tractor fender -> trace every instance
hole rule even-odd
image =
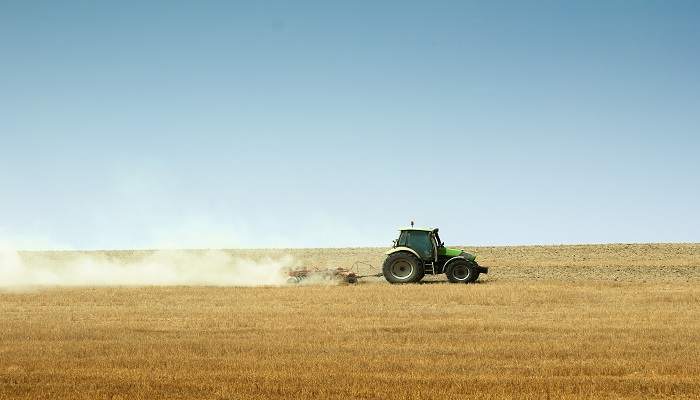
[[[471,261],[466,257],[461,255],[459,256],[458,256],[451,258],[445,262],[443,269],[446,270],[450,263],[451,263],[457,260],[462,260]]]
[[[406,251],[411,253],[416,256],[419,260],[423,260],[422,259],[418,253],[414,250],[410,248],[406,247],[397,247],[384,253],[387,255],[387,256],[394,253],[402,251]]]

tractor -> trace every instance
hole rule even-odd
[[[444,273],[449,281],[453,283],[472,283],[476,281],[481,273],[488,274],[488,268],[480,266],[475,262],[476,256],[465,251],[448,248],[440,240],[438,233],[438,228],[414,228],[411,220],[411,227],[401,228],[399,238],[395,240],[392,249],[386,252],[387,256],[383,264],[382,272],[386,280],[391,283],[409,283],[421,281],[426,274],[436,275]]]

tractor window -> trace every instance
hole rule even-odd
[[[429,232],[425,231],[412,231],[409,240],[409,247],[417,252],[423,260],[430,260],[434,258],[433,244],[430,239]]]
[[[402,231],[398,240],[397,245],[398,246],[406,246],[407,241],[408,233],[407,231]]]

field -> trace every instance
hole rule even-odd
[[[425,284],[391,285],[379,278],[367,278],[356,285],[317,284],[291,286],[149,285],[62,285],[0,288],[0,398],[152,399],[191,398],[612,398],[699,398],[700,390],[700,244],[619,244],[603,245],[500,247],[469,248],[490,271],[474,285],[447,284],[443,276],[431,277]],[[380,267],[384,249],[348,248],[332,249],[226,250],[228,256],[261,263],[287,255],[293,264],[322,267],[348,267],[358,260]],[[18,253],[23,262],[60,269],[88,256],[115,264],[136,262],[155,254],[149,250],[92,252]],[[191,262],[206,251],[182,251]],[[361,273],[374,272],[363,263]]]

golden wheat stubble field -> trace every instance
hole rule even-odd
[[[700,276],[700,244],[663,244],[649,245],[549,246],[471,248],[492,271],[473,285],[447,284],[442,275],[423,285],[391,285],[373,277],[357,285],[309,285],[270,287],[170,286],[156,287],[51,287],[27,289],[0,289],[0,398],[502,398],[696,398],[700,396]],[[255,259],[287,253],[306,266],[350,266],[356,259],[380,266],[383,249],[232,250],[233,255]],[[25,253],[22,258],[47,257],[60,264],[78,256],[74,253]],[[112,259],[142,257],[146,252],[103,252]]]

